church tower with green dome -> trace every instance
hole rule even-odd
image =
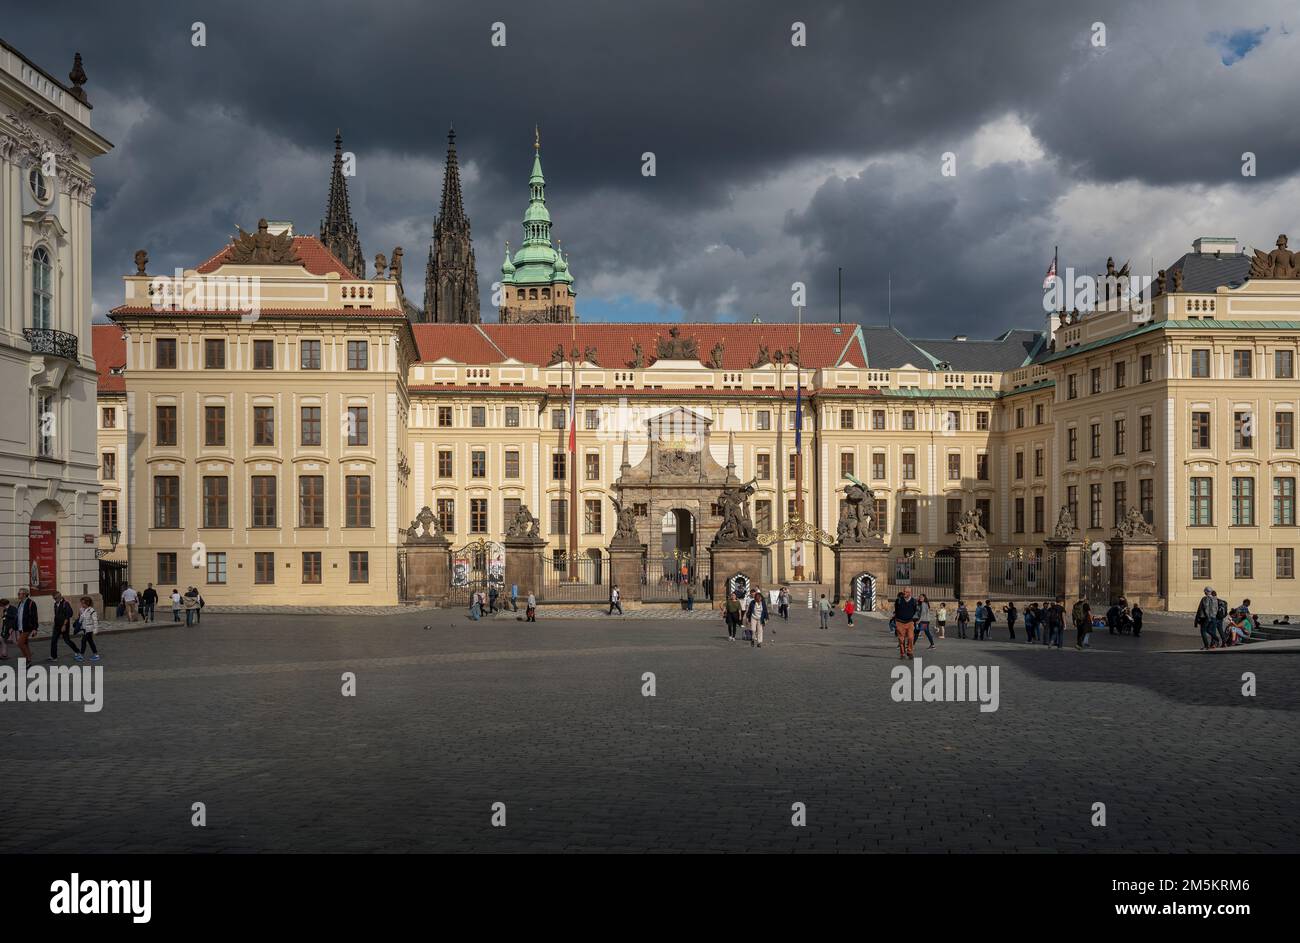
[[[540,136],[535,128],[534,157],[529,183],[530,197],[523,219],[523,239],[519,249],[512,257],[507,243],[505,259],[501,268],[501,279],[503,298],[499,313],[501,323],[569,323],[577,320],[574,304],[575,292],[571,273],[566,259],[552,244],[550,215],[545,202],[545,182],[540,159]]]

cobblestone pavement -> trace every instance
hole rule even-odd
[[[1008,642],[1004,625],[989,643],[948,639],[918,651],[924,664],[998,666],[999,710],[983,714],[976,703],[896,703],[889,694],[898,651],[878,617],[821,632],[809,612],[798,609],[761,650],[727,640],[719,622],[690,619],[567,619],[545,608],[537,626],[502,618],[471,622],[460,612],[421,612],[389,617],[207,615],[200,627],[119,633],[104,639],[104,708],[95,714],[74,704],[0,703],[5,781],[33,801],[9,807],[0,852],[227,851],[837,850],[842,851],[1300,851],[1300,803],[1293,776],[1300,763],[1300,657],[1293,654],[1166,654],[1195,642],[1185,619],[1153,616],[1141,638],[1099,636],[1088,654]],[[1242,696],[1242,673],[1257,675],[1257,697]],[[343,672],[356,674],[356,697],[341,697]],[[1107,825],[1092,827],[1093,802],[1105,802]],[[190,825],[195,802],[206,804],[207,826]],[[795,802],[806,805],[807,827],[790,824]],[[506,804],[506,827],[489,824],[496,802]],[[645,672],[655,675],[656,697],[642,696]]]

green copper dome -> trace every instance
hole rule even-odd
[[[551,239],[551,219],[545,200],[545,180],[540,158],[540,143],[535,139],[534,156],[529,183],[530,198],[522,220],[524,237],[520,249],[514,254],[512,263],[507,246],[507,258],[502,267],[503,283],[518,286],[541,286],[561,283],[572,286],[573,280],[567,262],[553,247]]]

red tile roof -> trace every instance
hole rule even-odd
[[[322,318],[345,319],[393,319],[406,320],[404,310],[393,308],[260,308],[258,318],[313,319]],[[110,310],[109,315],[144,315],[206,317],[222,317],[231,318],[240,316],[240,312],[232,310],[190,310],[123,305]]]
[[[342,279],[356,279],[355,275],[314,236],[293,236],[293,245],[298,257],[308,272],[319,277],[335,271]],[[201,274],[207,274],[213,272],[223,264],[232,247],[229,243],[195,270]]]
[[[796,324],[712,323],[629,323],[513,325],[492,324],[472,325],[448,324],[418,325],[414,326],[422,363],[446,357],[464,364],[495,364],[510,358],[535,365],[547,365],[556,346],[594,348],[596,361],[604,368],[623,368],[634,359],[633,344],[639,342],[646,364],[654,360],[658,339],[669,340],[669,329],[677,328],[682,339],[694,339],[701,362],[708,363],[714,344],[722,343],[721,370],[749,369],[763,344],[773,354],[795,346],[800,332]],[[812,369],[840,365],[866,366],[857,326],[817,323],[802,326],[801,352],[804,367]]]
[[[111,370],[125,367],[126,357],[126,347],[122,328],[114,324],[93,324],[92,329],[92,353],[98,369],[98,391],[103,392],[125,392],[125,378],[121,373],[113,374]]]

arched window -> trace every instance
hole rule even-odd
[[[550,299],[550,288],[544,288],[540,291],[542,292],[541,297],[544,299]]]
[[[523,289],[519,289],[517,292],[517,300],[525,300],[525,293]]]
[[[32,326],[37,329],[50,329],[52,325],[52,268],[49,253],[44,247],[39,247],[33,252],[32,269]]]
[[[529,296],[530,300],[534,300],[538,298],[537,289],[529,289]]]

